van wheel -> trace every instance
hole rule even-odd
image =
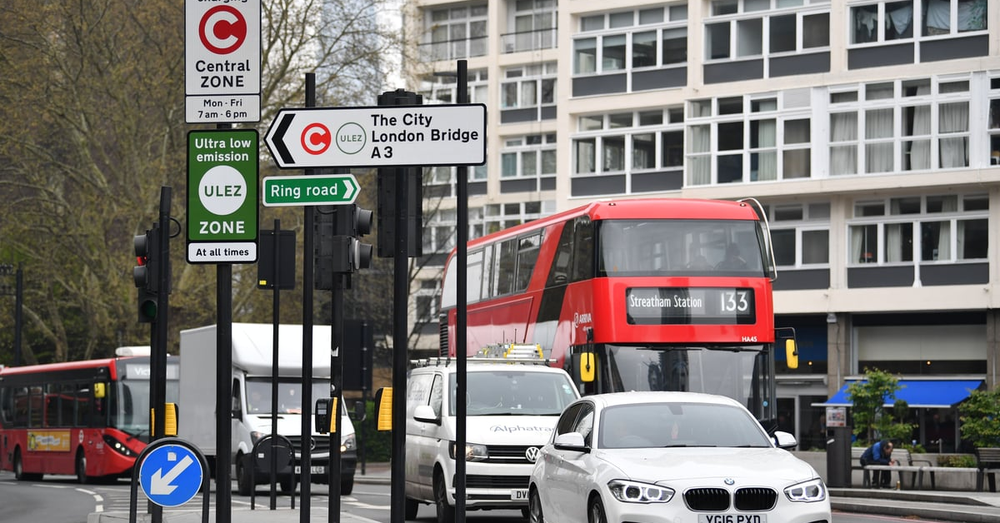
[[[354,475],[346,476],[348,475],[342,475],[341,478],[340,495],[349,495],[352,493],[354,484]]]
[[[254,482],[252,464],[249,456],[242,455],[238,455],[236,461],[237,490],[239,495],[244,496],[249,496],[254,488]]]
[[[281,492],[285,494],[293,494],[295,486],[293,482],[295,477],[289,476],[288,478],[280,480],[279,484]]]
[[[407,497],[404,504],[404,519],[408,520],[412,520],[417,518],[418,509],[420,503],[417,501]]]
[[[81,484],[86,484],[89,482],[86,473],[86,458],[84,450],[82,448],[77,451],[75,466],[77,481]]]
[[[434,493],[436,509],[437,523],[454,523],[455,519],[455,511],[453,507],[448,504],[447,493],[445,481],[442,473],[439,469],[435,474],[434,479]]]

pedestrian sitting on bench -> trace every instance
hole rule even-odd
[[[895,465],[899,462],[891,458],[894,444],[890,441],[879,441],[867,448],[859,459],[862,466],[873,465]],[[884,487],[886,488],[890,486],[891,478],[891,471],[875,470],[870,473],[872,473],[872,486],[875,488]]]

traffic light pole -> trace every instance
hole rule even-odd
[[[168,314],[171,273],[170,256],[170,222],[171,188],[167,186],[161,187],[158,226],[159,232],[156,236],[157,246],[150,246],[157,255],[158,269],[154,275],[157,279],[156,316],[150,326],[151,334],[151,400],[154,416],[152,431],[150,438],[151,443],[157,439],[165,437],[166,417],[166,379],[167,357]],[[153,504],[152,509],[152,523],[162,523],[162,506]]]

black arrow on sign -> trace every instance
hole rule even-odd
[[[272,139],[273,145],[281,157],[282,161],[287,165],[294,165],[294,159],[285,144],[283,138],[295,115],[294,113],[288,113],[283,116],[276,129]]]

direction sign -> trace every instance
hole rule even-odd
[[[355,177],[351,174],[334,175],[296,176],[265,177],[263,181],[263,206],[289,206],[350,204],[355,201],[360,187]]]
[[[187,257],[188,263],[252,263],[257,261],[258,212],[258,136],[256,130],[221,129],[192,131],[188,135]]]
[[[204,472],[200,460],[188,447],[181,445],[165,444],[149,452],[141,462],[139,477],[141,489],[152,502],[165,507],[174,507],[190,501],[197,493],[202,485]]]
[[[279,168],[424,166],[429,165],[483,165],[486,160],[486,106],[482,104],[460,104],[454,105],[386,106],[351,108],[325,108],[281,109],[266,134],[267,145]]]
[[[261,53],[261,0],[242,0],[238,2],[207,2],[203,0],[185,0],[185,53],[186,121],[192,123],[256,122],[260,120]]]

